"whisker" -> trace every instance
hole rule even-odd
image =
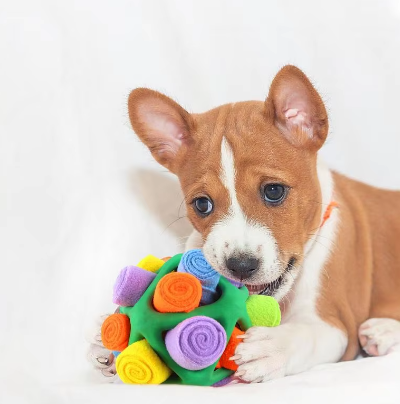
[[[316,239],[314,239],[314,243],[315,242],[319,244],[325,248],[331,253],[333,253],[333,249],[332,248],[327,246],[318,240]]]
[[[324,236],[320,234],[316,233],[311,233],[306,235],[311,236],[320,237],[326,239],[330,241],[333,240],[330,237]]]
[[[168,225],[161,234],[163,235],[171,226],[180,220],[188,216],[185,216],[187,215],[179,217]]]
[[[329,203],[324,203],[321,201],[311,199],[301,198],[299,199],[303,199],[302,200],[310,203],[314,203],[319,205],[328,207],[331,204]]]
[[[191,235],[187,236],[183,236],[177,237],[178,239],[183,240],[187,240],[190,236]]]

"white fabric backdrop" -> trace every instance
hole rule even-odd
[[[53,392],[60,401],[73,397],[71,382],[85,380],[87,369],[82,331],[95,314],[110,310],[110,288],[120,268],[149,253],[162,256],[179,252],[190,228],[185,219],[172,223],[185,212],[179,210],[181,195],[176,180],[153,162],[148,152],[135,138],[127,120],[126,99],[132,87],[145,86],[165,92],[191,111],[200,112],[226,102],[250,99],[264,99],[270,82],[277,70],[286,63],[296,64],[308,74],[326,100],[331,120],[331,136],[322,153],[330,165],[351,176],[382,186],[400,188],[398,105],[400,60],[400,3],[396,1],[288,1],[180,1],[20,0],[0,0],[0,224],[2,292],[0,297],[2,377],[1,393],[21,399],[55,402]],[[388,374],[370,374],[365,380],[389,383],[400,371],[397,358],[386,358]],[[317,381],[308,375],[289,379],[307,393]],[[346,382],[355,369],[339,366],[335,383]],[[252,393],[265,391],[255,385]]]

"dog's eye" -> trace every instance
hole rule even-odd
[[[201,198],[197,198],[193,201],[193,205],[196,211],[202,216],[206,216],[210,214],[212,212],[213,208],[213,204],[211,200],[209,198],[205,197],[199,197]]]
[[[275,205],[280,204],[285,198],[287,193],[286,191],[286,187],[281,184],[277,184],[273,183],[275,184],[268,184],[264,185],[263,190],[263,196],[265,201],[270,204]]]

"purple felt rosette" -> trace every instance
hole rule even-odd
[[[128,266],[122,269],[115,283],[113,293],[113,303],[126,307],[134,306],[141,297],[156,276],[156,274],[135,266]]]
[[[175,362],[182,367],[189,370],[201,370],[211,365],[217,361],[225,350],[227,339],[226,333],[222,325],[212,318],[204,316],[196,316],[185,320],[180,323],[173,329],[167,332],[165,339],[166,347],[170,355]]]

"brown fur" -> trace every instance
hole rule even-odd
[[[345,331],[350,339],[343,360],[351,360],[359,353],[358,332],[359,325],[369,318],[386,317],[400,320],[400,250],[399,246],[400,224],[399,218],[400,208],[400,192],[382,190],[335,173],[334,178],[336,194],[335,199],[339,202],[340,216],[340,227],[337,232],[336,242],[326,269],[327,276],[323,278],[322,291],[318,306],[322,318]]]

